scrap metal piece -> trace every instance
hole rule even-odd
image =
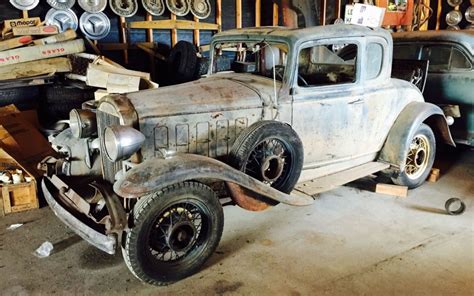
[[[20,10],[29,10],[33,9],[39,4],[39,0],[10,0],[10,3],[16,8]]]
[[[191,12],[196,18],[201,19],[203,19],[208,18],[211,12],[211,8],[210,4],[208,0],[188,0],[188,4],[190,8]]]
[[[452,10],[446,14],[446,23],[450,26],[457,26],[462,20],[462,14],[460,11],[456,10]]]
[[[462,214],[465,210],[466,208],[465,204],[461,199],[457,198],[451,198],[447,200],[445,204],[445,208],[448,214],[451,215],[458,215]],[[456,206],[457,204],[457,208]]]
[[[99,40],[105,38],[109,34],[111,25],[109,18],[105,14],[101,12],[95,13],[84,12],[80,18],[80,29],[89,39],[94,40]]]
[[[114,13],[120,16],[126,17],[130,17],[136,14],[136,13],[138,9],[138,5],[137,0],[111,0],[109,1],[110,7]]]
[[[163,14],[165,10],[165,5],[163,0],[142,0],[142,4],[146,11],[152,15],[159,16]]]
[[[65,10],[69,9],[73,7],[75,3],[75,0],[47,0],[47,3],[53,8],[60,10]]]
[[[47,25],[54,25],[58,27],[60,34],[68,29],[76,31],[78,27],[78,19],[75,13],[71,9],[63,10],[59,10],[52,8],[46,13],[45,20]]]
[[[96,13],[101,12],[105,9],[107,4],[107,0],[78,0],[78,3],[81,8],[87,12],[92,13]]]
[[[184,16],[188,14],[190,10],[190,7],[189,3],[185,0],[166,0],[166,5],[169,10],[174,14],[178,16]]]

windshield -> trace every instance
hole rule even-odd
[[[283,43],[262,41],[230,42],[215,43],[212,73],[216,73],[226,71],[233,71],[239,73],[248,73],[255,75],[271,78],[275,77],[277,80],[282,81],[286,64],[287,63],[288,49],[287,45]]]

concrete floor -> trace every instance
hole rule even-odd
[[[225,230],[219,248],[201,272],[185,280],[166,287],[155,287],[143,284],[129,273],[120,255],[110,256],[102,253],[82,241],[58,221],[48,208],[9,216],[0,220],[0,294],[9,295],[52,294],[121,294],[130,293],[143,295],[212,294],[289,295],[329,294],[338,295],[474,295],[474,151],[467,150],[456,154],[447,162],[437,164],[442,170],[442,178],[436,183],[427,183],[420,188],[409,192],[408,198],[398,198],[357,189],[361,182],[322,194],[312,206],[299,208],[281,205],[262,213],[248,212],[237,207],[225,207]],[[444,213],[444,202],[451,197],[461,197],[467,205],[467,210],[462,216],[449,216]],[[39,259],[31,254],[46,239],[54,243],[55,251],[49,258]],[[26,223],[21,227],[12,231],[5,228],[12,223]]]

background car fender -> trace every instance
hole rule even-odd
[[[138,198],[170,185],[190,180],[209,179],[219,180],[236,184],[251,191],[276,201],[291,205],[300,206],[312,204],[314,200],[308,196],[296,194],[289,195],[273,188],[218,160],[204,156],[192,154],[178,154],[170,158],[165,159],[159,158],[154,158],[147,160],[133,168],[129,171],[114,184],[114,189],[115,193],[124,198]]]
[[[438,141],[442,138],[445,143],[455,146],[445,117],[442,109],[435,105],[424,102],[411,102],[404,108],[397,118],[390,131],[379,156],[379,160],[395,165],[402,171],[404,167],[405,160],[407,156],[408,148],[413,137],[420,124],[424,123],[430,126],[435,134]]]

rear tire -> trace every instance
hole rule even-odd
[[[398,185],[406,186],[410,189],[418,187],[424,183],[430,172],[434,162],[436,151],[436,143],[434,134],[431,128],[425,124],[421,124],[411,140],[407,153],[407,157],[404,161],[405,167],[403,171],[398,173],[397,177],[392,177],[393,182]]]
[[[167,285],[196,273],[214,252],[218,245],[223,231],[223,211],[217,196],[212,189],[205,185],[197,182],[184,182],[167,187],[139,200],[135,206],[133,214],[134,218],[134,226],[126,235],[125,242],[122,253],[127,266],[134,275],[143,282],[155,285]]]

